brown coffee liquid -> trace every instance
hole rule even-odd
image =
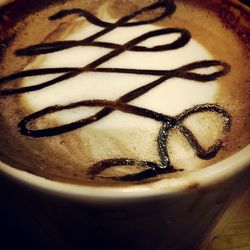
[[[181,141],[194,151],[197,158],[201,159],[200,166],[205,167],[227,156],[248,144],[249,140],[249,104],[247,97],[249,90],[247,69],[249,53],[247,39],[241,34],[236,36],[233,27],[228,27],[217,17],[220,13],[214,12],[215,5],[201,6],[194,1],[187,4],[183,1],[145,1],[141,2],[123,1],[124,6],[116,1],[69,1],[65,3],[59,1],[52,4],[48,1],[38,2],[26,10],[24,22],[14,21],[9,22],[9,33],[3,38],[7,48],[3,50],[0,100],[3,111],[1,118],[1,131],[3,139],[0,146],[3,160],[17,167],[51,179],[95,185],[131,185],[186,174],[186,170],[175,163],[169,143],[169,138],[175,133],[184,138]],[[105,99],[92,99],[69,103],[65,105],[52,105],[33,113],[22,99],[22,95],[41,91],[54,85],[58,85],[87,72],[139,75],[147,75],[158,76],[155,80],[126,93],[113,101]],[[91,129],[91,125],[111,115],[115,110],[132,115],[150,119],[160,124],[160,128],[155,138],[155,151],[158,158],[147,156],[146,160],[135,157],[124,149],[117,140],[117,147],[121,149],[117,156],[98,160],[95,152],[108,150],[105,146],[109,141],[113,131],[109,131],[105,139],[105,134]],[[173,78],[183,79],[206,84],[208,82],[216,80],[220,83],[220,89],[217,94],[216,103],[207,103],[195,105],[175,116],[171,116],[131,104],[132,102]],[[128,51],[138,53],[173,51],[187,46],[193,37],[207,48],[217,60],[201,60],[170,70],[115,68],[102,67],[103,64]],[[45,55],[81,46],[108,48],[110,52],[81,67],[66,67],[23,69],[39,55]],[[207,120],[210,114],[222,122],[223,137],[214,141],[211,145],[205,146],[197,133],[188,127],[188,118],[203,115]],[[155,23],[159,28],[141,35],[123,44],[97,41],[99,38],[121,27],[133,27]],[[88,117],[61,125],[54,121],[48,121],[47,117],[66,110],[70,111],[82,107],[101,108],[101,110]],[[101,28],[101,30],[81,40],[62,40],[66,33],[73,29],[76,17]],[[150,38],[178,33],[176,40],[165,44],[150,47],[139,45]],[[53,79],[29,86],[22,86],[22,80],[28,77],[54,75]],[[98,10],[105,8],[116,21],[110,22],[100,19]],[[98,149],[100,141],[97,140],[97,147],[93,148],[88,141],[89,134],[97,134],[104,149]],[[13,5],[6,13],[11,16],[19,6]],[[216,69],[209,73],[198,72],[212,67]],[[234,50],[228,44],[228,38],[235,46]],[[133,134],[143,134],[139,127]],[[18,2],[22,7],[26,2]],[[241,137],[243,128],[246,133]],[[200,26],[201,21],[206,27]]]

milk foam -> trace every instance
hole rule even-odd
[[[134,89],[144,85],[160,77],[154,76],[89,72],[42,90],[24,95],[24,99],[28,104],[32,111],[36,111],[52,105],[66,104],[83,100],[100,99],[115,100],[126,93]],[[217,88],[217,84],[215,81],[204,84],[182,79],[171,79],[130,103],[134,105],[170,115],[176,115],[186,109],[198,104],[209,103],[213,103]],[[151,69],[158,70],[171,70],[196,61],[213,59],[212,55],[200,44],[192,38],[191,40],[185,47],[170,51],[160,52],[137,52],[129,51],[101,65],[100,67],[111,68]],[[108,53],[111,49],[91,47],[78,47],[41,56],[38,56],[32,64],[28,65],[27,69],[36,68],[71,67],[82,67]],[[159,26],[151,25],[143,25],[145,26],[127,27],[118,28],[97,40],[119,44],[123,44],[132,39],[149,31],[159,29]],[[126,114],[116,111],[108,117],[97,122],[91,126],[101,129],[112,129],[117,127],[136,128],[138,117],[131,115]],[[67,112],[66,117],[63,111],[57,114],[56,119],[60,122],[67,122],[86,117],[96,112],[98,108],[82,108],[71,112]],[[74,31],[74,33],[69,35],[65,40],[79,40],[97,32],[100,29],[91,24]],[[155,37],[144,42],[140,45],[154,46],[175,40],[177,35],[173,34]],[[23,86],[28,86],[46,81],[55,78],[55,75],[51,76],[43,76],[26,78],[23,82]],[[154,121],[145,118],[145,126],[149,129],[154,128]]]
[[[88,72],[36,92],[27,93],[22,96],[23,100],[32,112],[54,105],[63,105],[84,100],[100,99],[115,100],[132,90],[156,80],[159,76],[125,74],[93,72]],[[100,145],[95,135],[87,136],[94,158],[101,160],[116,154],[117,139],[126,150],[134,150],[133,154],[143,159],[157,159],[157,153],[151,151],[155,146],[155,141],[161,124],[153,120],[119,111],[115,112],[91,125],[91,129],[96,131],[99,137],[101,131],[108,133],[107,140],[108,145],[106,154],[102,147],[98,149]],[[215,80],[206,84],[178,78],[172,78],[133,101],[130,104],[172,116],[176,115],[198,104],[213,103],[218,86]],[[128,51],[99,66],[107,68],[120,68],[166,70],[171,70],[196,61],[213,59],[212,55],[194,38],[185,47],[175,50],[160,52],[140,52]],[[38,56],[26,69],[69,67],[82,67],[108,53],[111,49],[102,48],[90,47],[77,47],[45,55]],[[98,39],[100,41],[122,44],[149,31],[156,30],[161,27],[154,25],[144,25],[133,27],[121,27]],[[59,112],[50,116],[60,124],[68,123],[91,116],[102,109],[84,107],[66,111]],[[192,164],[185,161],[195,156],[194,151],[180,146],[180,139],[170,145],[170,150],[177,167],[192,169],[197,168],[199,164]],[[80,40],[98,32],[101,28],[91,24],[84,24],[63,39],[65,40]],[[176,33],[152,38],[140,44],[146,46],[153,46],[173,42],[177,37]],[[41,83],[57,77],[49,76],[30,77],[23,80],[23,85],[28,86]],[[144,132],[148,140],[136,136],[125,138],[119,135],[119,131],[135,131],[139,129]],[[216,141],[218,136],[208,140],[208,147]],[[110,141],[110,133],[114,134],[116,142]],[[200,73],[210,73],[208,68]],[[81,137],[83,142],[86,138],[86,134]],[[189,118],[189,125],[192,125],[192,118]],[[99,138],[99,142],[103,143],[103,138]],[[142,136],[141,131],[138,135]]]

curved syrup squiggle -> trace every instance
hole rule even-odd
[[[158,79],[131,91],[122,96],[115,101],[103,100],[86,100],[62,106],[57,105],[48,107],[32,114],[22,119],[18,125],[22,134],[26,136],[39,138],[60,135],[78,129],[96,122],[107,116],[116,110],[131,114],[148,118],[162,123],[157,140],[160,163],[123,158],[102,160],[91,166],[88,171],[88,174],[93,177],[99,176],[102,172],[111,167],[122,166],[129,166],[138,165],[145,169],[142,172],[118,177],[105,177],[125,181],[141,181],[162,174],[174,172],[178,171],[170,162],[167,146],[169,134],[174,129],[178,129],[186,138],[195,151],[198,157],[202,159],[212,159],[222,147],[222,141],[219,141],[207,150],[203,149],[198,141],[190,130],[184,126],[184,122],[187,118],[196,113],[207,112],[214,112],[224,118],[224,132],[231,127],[231,117],[229,113],[217,105],[213,104],[208,104],[198,105],[181,113],[174,117],[159,113],[153,111],[128,104],[130,102],[145,94],[157,86],[164,83],[171,78],[179,78],[202,82],[206,82],[215,80],[227,74],[230,70],[230,66],[224,62],[213,60],[195,62],[178,68],[174,70],[152,70],[117,68],[103,68],[99,66],[115,57],[119,56],[126,51],[143,52],[157,52],[177,49],[183,47],[189,42],[191,35],[188,30],[177,28],[165,28],[152,31],[146,33],[133,39],[122,45],[111,43],[94,41],[118,27],[128,27],[154,23],[172,15],[177,10],[173,0],[160,0],[149,6],[143,8],[127,16],[123,17],[114,23],[110,23],[102,21],[86,10],[80,9],[63,10],[49,18],[52,20],[60,19],[73,14],[84,17],[91,23],[104,29],[80,41],[62,41],[35,45],[16,51],[16,56],[30,56],[51,53],[79,46],[93,46],[113,49],[112,51],[85,66],[81,68],[52,68],[28,70],[15,73],[0,79],[0,84],[4,84],[10,81],[27,77],[63,73],[64,74],[49,81],[31,86],[25,87],[5,89],[0,90],[0,96],[12,95],[35,91],[39,90],[72,78],[80,74],[87,72],[103,72],[150,75],[159,76]],[[74,122],[56,127],[33,130],[28,128],[29,124],[44,116],[64,110],[69,110],[77,107],[102,107],[103,109],[90,117]],[[171,43],[152,47],[139,46],[138,44],[153,37],[170,34],[179,33],[179,37]],[[130,21],[142,14],[158,9],[162,9],[162,13],[151,19],[140,21]],[[202,74],[193,72],[198,69],[204,69],[209,67],[217,67],[217,71],[210,74]]]

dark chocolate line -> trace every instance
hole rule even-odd
[[[230,67],[226,63],[218,61],[208,61],[204,60],[206,61],[201,61],[194,64],[189,64],[185,66],[175,70],[148,70],[136,69],[114,68],[90,68],[85,70],[84,72],[96,72],[113,73],[136,74],[158,76],[162,76],[162,78],[157,80],[158,81],[157,85],[153,84],[152,88],[160,84],[168,79],[176,77],[190,80],[203,82],[212,81],[217,79],[225,75],[230,71]],[[59,83],[64,80],[62,79],[68,80],[68,75],[71,73],[83,73],[81,68],[74,67],[76,68],[52,68],[29,70],[20,72],[1,78],[0,79],[0,85],[6,84],[11,81],[32,76],[45,75],[61,73],[67,73],[67,74],[53,79],[49,81],[31,86],[18,88],[4,89],[0,90],[0,96],[20,94],[23,93],[37,91]],[[214,66],[221,67],[218,71],[208,74],[203,74],[193,73],[189,71],[199,69],[206,69],[206,67],[216,67]]]
[[[119,176],[107,177],[101,176],[101,178],[106,178],[115,180],[126,181],[142,181],[149,178],[155,177],[159,175],[173,173],[179,171],[183,171],[181,170],[177,170],[175,169],[171,166],[166,167],[154,162],[144,161],[140,161],[133,159],[120,158],[118,159],[112,159],[104,160],[95,164],[91,166],[88,171],[88,175],[93,177],[97,176],[107,169],[112,167],[127,166],[127,167],[137,165],[146,169],[138,173],[123,176]]]
[[[205,104],[201,105],[197,105],[190,109],[188,109],[181,113],[180,115],[176,116],[176,119],[179,121],[178,124],[179,125],[185,121],[186,119],[195,114],[203,112],[212,112],[216,113],[222,117],[224,121],[224,128],[223,126],[224,132],[225,132],[229,130],[232,124],[232,118],[230,114],[225,110],[219,106],[215,104]]]
[[[81,41],[66,41],[49,43],[39,44],[28,47],[24,49],[17,50],[16,53],[17,56],[31,56],[43,54],[47,54],[56,52],[80,46],[85,47],[83,46],[88,46],[104,48],[113,49],[111,50],[118,49],[123,49],[124,45],[114,44],[116,43],[100,42],[94,42],[96,41],[91,42],[83,40]],[[149,31],[150,37],[146,39],[148,39],[155,36],[159,36],[173,34],[178,34],[181,36],[177,40],[172,42],[172,43],[154,46],[150,47],[142,46],[134,46],[126,49],[127,51],[142,52],[160,52],[180,48],[182,47],[184,41],[188,42],[191,36],[189,32],[183,29],[175,28],[164,28],[166,29],[161,29],[154,31],[151,34]]]
[[[57,105],[48,107],[32,114],[22,119],[18,125],[22,134],[28,136],[36,138],[43,137],[60,135],[61,134],[72,131],[78,128],[80,128],[95,122],[98,120],[109,114],[115,110],[118,110],[126,113],[130,113],[138,116],[142,116],[146,118],[154,119],[156,121],[166,122],[169,123],[173,123],[174,119],[172,117],[159,113],[150,110],[119,102],[103,100],[86,100],[82,101],[63,106]],[[75,122],[51,128],[36,130],[31,130],[27,128],[29,124],[35,122],[37,119],[45,117],[47,115],[66,110],[74,109],[79,107],[106,107],[95,115]]]
[[[159,132],[158,138],[157,139],[158,151],[162,166],[170,166],[171,163],[170,162],[169,156],[167,148],[168,137],[171,131],[172,127],[174,127],[177,122],[177,120],[173,120],[175,121],[171,123],[169,122],[164,122]]]
[[[222,141],[219,141],[215,144],[206,150],[203,148],[193,134],[186,126],[182,125],[177,129],[187,138],[187,139],[192,146],[196,153],[199,158],[206,160],[208,160],[216,156],[216,155],[222,147],[223,145]]]
[[[158,169],[150,168],[138,173],[134,174],[129,174],[124,176],[118,177],[107,177],[110,179],[123,181],[132,182],[137,182],[142,181],[155,177],[166,174],[174,173],[180,171],[184,171],[182,170],[177,170],[172,167],[173,166],[169,166],[166,168]]]

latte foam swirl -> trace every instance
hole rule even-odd
[[[18,124],[21,134],[35,138],[57,136],[83,127],[94,123],[109,115],[116,110],[152,119],[162,124],[157,140],[160,163],[154,162],[123,158],[113,159],[105,159],[89,167],[88,174],[94,178],[110,167],[123,166],[132,166],[136,165],[140,166],[144,169],[142,172],[118,177],[104,177],[126,181],[139,181],[162,174],[178,171],[171,163],[167,149],[168,137],[171,131],[176,129],[182,133],[195,151],[198,157],[202,159],[210,159],[214,157],[222,147],[223,142],[219,140],[212,146],[206,150],[201,145],[192,132],[184,125],[184,121],[193,114],[204,112],[212,112],[217,114],[223,118],[225,132],[231,127],[231,116],[226,110],[215,104],[208,104],[198,105],[185,111],[178,115],[173,117],[147,109],[128,104],[161,84],[167,84],[167,80],[174,78],[188,79],[193,81],[206,82],[215,80],[225,75],[230,71],[230,67],[227,63],[215,60],[211,60],[199,61],[185,65],[173,70],[155,70],[120,68],[103,68],[99,66],[120,55],[127,51],[142,52],[157,52],[177,49],[185,46],[190,40],[191,36],[190,32],[184,29],[176,28],[167,28],[150,31],[131,40],[122,45],[111,43],[94,41],[119,27],[127,27],[136,26],[154,23],[172,15],[176,9],[174,1],[167,1],[160,0],[149,6],[143,8],[127,16],[123,17],[114,23],[104,22],[86,10],[80,9],[63,10],[52,16],[50,20],[60,19],[72,14],[84,17],[86,20],[95,25],[103,28],[102,30],[80,41],[62,41],[35,45],[15,51],[17,56],[31,56],[51,53],[79,46],[89,46],[113,49],[108,53],[83,67],[49,68],[29,70],[18,72],[0,79],[0,84],[4,84],[10,81],[27,77],[65,73],[49,81],[34,85],[25,87],[4,89],[0,90],[0,96],[4,96],[25,93],[39,90],[75,77],[86,72],[107,72],[117,74],[121,73],[159,76],[159,78],[141,87],[135,89],[125,94],[114,101],[102,99],[94,100],[86,100],[61,106],[57,105],[48,107],[23,118]],[[70,110],[79,107],[100,107],[104,109],[91,116],[74,122],[54,127],[39,129],[29,129],[29,125],[33,122],[48,115],[64,110]],[[140,46],[139,44],[151,38],[170,34],[178,34],[179,36],[176,40],[170,43],[152,47]],[[151,19],[140,21],[130,21],[134,19],[147,12],[150,12],[157,9],[162,10],[162,13]],[[215,72],[208,74],[199,74],[194,71],[207,68],[215,67]]]

